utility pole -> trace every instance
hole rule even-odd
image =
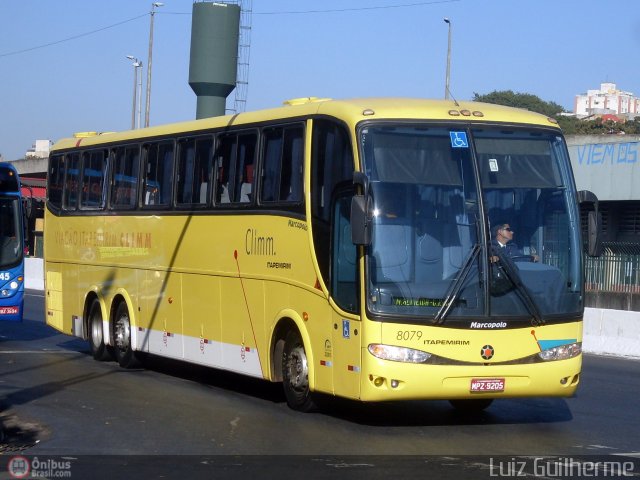
[[[155,13],[155,8],[160,7],[165,4],[161,2],[153,2],[150,14],[150,24],[149,47],[147,69],[146,99],[145,114],[145,127],[149,127],[150,115],[151,82],[152,76],[152,62],[153,40],[154,19]]]
[[[451,22],[449,18],[443,18],[444,22],[448,24],[448,38],[447,61],[446,68],[445,91],[445,99],[448,100],[450,95],[450,72],[451,50],[451,34],[452,26]]]

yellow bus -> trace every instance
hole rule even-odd
[[[393,98],[334,100],[313,98],[289,100],[279,108],[115,133],[82,133],[55,143],[49,159],[45,246],[46,312],[48,324],[65,333],[88,339],[95,359],[114,358],[124,368],[135,366],[144,354],[153,354],[282,383],[289,406],[304,411],[313,408],[316,392],[365,401],[448,399],[458,408],[481,409],[500,397],[572,396],[580,381],[583,304],[582,247],[578,201],[594,197],[576,192],[565,142],[555,121],[539,114],[488,104]],[[508,232],[513,242],[505,249],[496,241]]]

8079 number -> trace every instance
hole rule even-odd
[[[422,336],[422,332],[421,331],[411,330],[398,330],[397,333],[396,339],[399,340],[409,341],[410,340],[420,340]]]

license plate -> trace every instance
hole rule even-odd
[[[19,308],[17,307],[0,307],[0,315],[14,315],[19,313]]]
[[[475,378],[471,379],[470,388],[470,392],[500,392],[504,391],[505,387],[505,378],[493,378],[489,379],[483,378],[481,379]]]

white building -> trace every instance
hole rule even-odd
[[[640,116],[640,98],[633,95],[633,93],[616,89],[616,84],[612,83],[602,83],[599,90],[588,90],[586,94],[576,95],[574,113],[579,117],[601,114],[613,114],[632,119],[636,116]]]
[[[25,153],[25,158],[48,158],[50,150],[51,142],[50,140],[36,140],[32,148]]]

